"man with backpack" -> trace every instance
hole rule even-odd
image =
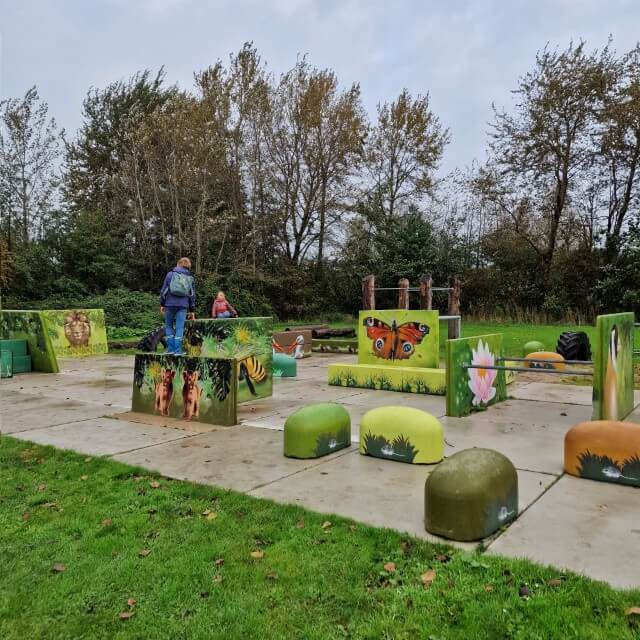
[[[184,257],[177,261],[177,266],[166,275],[161,289],[160,302],[160,309],[165,318],[165,335],[167,342],[166,354],[184,355],[182,348],[182,341],[184,333],[184,324],[188,314],[189,319],[195,319],[195,286],[194,279],[190,272],[191,262],[189,258]]]

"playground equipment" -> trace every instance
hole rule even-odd
[[[414,408],[398,406],[385,406],[370,410],[362,417],[360,425],[360,454],[395,461],[416,464],[433,464],[441,461],[444,456],[444,438],[442,424],[431,414]]]
[[[106,331],[105,314],[103,309],[69,309],[65,310],[46,310],[42,311],[45,321],[47,330],[51,339],[53,348],[58,357],[81,357],[108,353],[108,348]]]
[[[284,456],[289,457],[306,459],[320,457],[350,446],[351,442],[351,422],[349,414],[343,406],[335,403],[317,403],[301,408],[287,418],[284,427]]]
[[[5,310],[0,312],[0,340],[26,340],[28,353],[31,358],[32,370],[47,373],[58,373],[59,369],[56,356],[46,322],[43,311]]]
[[[585,332],[579,332],[569,331],[562,333],[559,337],[556,348],[556,352],[562,356],[567,360],[577,360],[586,361],[591,359],[591,347],[588,336]]]
[[[362,279],[362,310],[376,310],[376,291],[398,291],[398,309],[409,310],[409,293],[414,292],[419,292],[419,309],[424,310],[432,310],[433,292],[448,292],[448,314],[439,317],[440,321],[448,321],[448,335],[449,339],[460,337],[461,329],[460,303],[461,291],[461,280],[456,276],[451,277],[447,287],[433,287],[432,274],[428,273],[421,277],[419,287],[410,287],[409,280],[405,278],[400,279],[397,287],[375,287],[375,275],[368,275]]]
[[[312,330],[293,330],[291,331],[277,332],[273,334],[272,339],[273,350],[277,353],[282,353],[292,356],[297,359],[308,357],[312,355]]]
[[[425,527],[427,531],[443,537],[459,541],[470,541],[485,538],[517,517],[518,509],[518,481],[516,469],[509,459],[498,452],[489,449],[473,448],[456,453],[438,465],[429,475],[425,484]]]
[[[564,470],[568,473],[582,478],[640,487],[640,425],[629,422],[609,421],[590,421],[573,426],[565,435],[564,448]]]
[[[584,369],[535,368],[501,365],[506,360],[527,362],[527,358],[503,358],[502,334],[496,334],[451,340],[447,341],[447,416],[466,416],[473,410],[481,409],[506,399],[505,371],[525,371],[531,373],[572,375],[577,376],[593,375],[593,420],[622,420],[633,410],[633,366],[632,362],[634,319],[633,312],[598,316],[596,323],[597,340],[595,361],[564,361],[563,364],[593,364],[593,371]],[[557,365],[559,361],[546,358],[530,358],[529,363],[545,364],[549,366]]]

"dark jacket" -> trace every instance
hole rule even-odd
[[[160,305],[164,307],[173,307],[188,308],[189,312],[195,312],[195,282],[192,291],[192,295],[188,296],[175,296],[169,292],[169,286],[173,272],[177,272],[191,275],[189,270],[180,266],[178,266],[168,272],[164,280],[160,293]]]

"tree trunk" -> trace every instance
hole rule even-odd
[[[375,310],[375,275],[368,275],[362,279],[362,310]]]
[[[403,278],[399,280],[398,286],[400,287],[398,299],[398,308],[401,309],[408,310],[410,306],[409,295],[409,279]]]

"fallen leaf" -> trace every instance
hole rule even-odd
[[[355,525],[350,525],[350,527],[349,528],[351,532],[355,532],[357,528],[357,526]]]
[[[624,611],[626,616],[631,616],[640,615],[640,606],[636,606],[628,608]]]
[[[494,591],[494,587],[492,584],[488,584],[484,586],[484,590],[487,592],[492,592]]]
[[[86,462],[86,463],[91,462],[93,458],[92,457],[88,457],[83,460]]]
[[[208,591],[204,591],[200,593],[200,597],[204,599],[208,598],[209,597],[209,593]]]
[[[106,518],[101,522],[101,526],[104,527],[108,527],[112,525],[112,518]]]
[[[523,598],[527,598],[530,596],[530,592],[529,588],[525,585],[522,585],[519,589],[519,596]]]
[[[305,527],[304,519],[303,521],[302,519],[298,521],[295,526],[296,528],[301,529]]]
[[[251,558],[256,559],[262,559],[264,556],[264,552],[261,550],[255,550],[251,552]]]
[[[58,573],[64,572],[66,568],[64,564],[60,563],[55,563],[52,568],[52,571]]]
[[[31,515],[27,512],[24,512],[22,515],[22,520],[25,521],[29,520],[30,516]]]
[[[330,528],[332,525],[333,524],[329,521],[325,521],[321,526],[322,526],[322,529],[326,530]]]
[[[547,581],[547,585],[553,587],[558,587],[562,585],[562,580],[557,578],[553,579],[551,579]]]
[[[122,620],[127,620],[131,618],[135,615],[135,611],[124,611],[126,612],[121,612],[119,615],[119,619]]]
[[[561,412],[560,415],[562,416],[566,416],[569,415],[565,412]]]
[[[81,481],[85,481],[90,477],[87,475],[82,475],[80,478]]]
[[[278,579],[278,574],[275,572],[271,572],[266,575],[266,579],[270,580],[275,581]]]
[[[396,571],[396,567],[395,563],[391,562],[387,562],[384,566],[384,570],[390,573],[394,573]]]
[[[154,489],[156,489],[160,488],[160,483],[156,481],[152,481],[149,486]]]
[[[438,554],[434,557],[438,562],[445,563],[450,561],[450,556],[443,554]]]
[[[219,574],[218,574],[213,577],[213,582],[216,583],[221,583],[223,580],[223,576]]]
[[[224,558],[219,558],[215,560],[215,566],[218,567],[224,565]]]
[[[146,548],[141,550],[140,550],[138,554],[141,557],[147,557],[151,552],[151,550]]]
[[[43,492],[46,490],[46,485],[43,483],[38,485],[38,491]]]
[[[606,504],[602,504],[598,506],[598,507],[600,511],[606,511],[608,510],[608,506]]]
[[[430,586],[434,581],[436,578],[436,571],[434,570],[428,570],[428,571],[421,575],[421,580],[425,588]]]
[[[133,598],[129,598],[127,601],[128,606],[132,607],[136,605],[137,603],[137,601]]]

